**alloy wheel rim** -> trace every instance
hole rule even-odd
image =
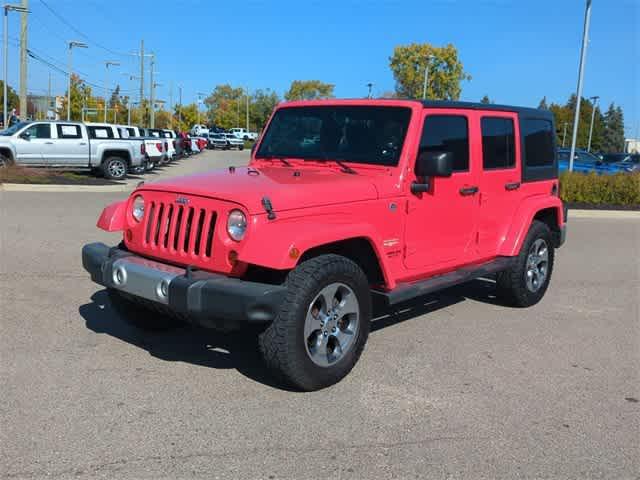
[[[112,176],[118,178],[124,176],[125,172],[125,168],[123,163],[118,161],[116,162],[112,162],[109,166],[109,171]]]
[[[358,331],[360,318],[360,310],[358,300],[353,290],[348,286],[342,283],[332,283],[320,290],[308,307],[304,327],[304,338],[306,351],[312,362],[321,367],[330,367],[342,358],[353,348]]]
[[[533,242],[528,253],[525,272],[525,282],[528,290],[534,293],[538,291],[544,284],[548,276],[549,256],[548,246],[545,240],[539,238]]]

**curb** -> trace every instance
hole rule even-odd
[[[612,219],[640,219],[640,211],[628,210],[592,210],[568,209],[568,221],[570,222],[572,218],[598,218],[605,219],[603,218]]]
[[[107,193],[110,192],[126,192],[134,189],[136,185],[129,185],[125,184],[121,185],[58,185],[36,184],[15,184],[8,183],[4,184],[0,184],[0,191],[13,192],[57,192],[61,193],[82,192]]]

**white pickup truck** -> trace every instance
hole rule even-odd
[[[199,124],[195,124],[190,130],[190,134],[195,136],[199,136],[206,133],[207,134],[209,133],[209,129],[204,125]]]
[[[119,132],[121,138],[135,138],[142,139],[145,144],[146,152],[148,159],[146,170],[150,171],[154,169],[156,165],[160,165],[166,163],[168,160],[167,144],[160,139],[160,135],[149,135],[146,129],[128,125],[115,125]]]
[[[15,164],[29,166],[61,167],[75,169],[87,169],[101,173],[109,179],[123,179],[129,170],[145,164],[145,148],[142,143],[116,138],[112,130],[103,127],[75,122],[53,121],[35,121],[33,122],[21,122],[0,132],[0,165]]]
[[[236,137],[236,138],[244,140],[250,140],[255,141],[259,135],[255,132],[251,132],[243,128],[232,128],[230,129],[229,130],[229,134],[230,133]]]

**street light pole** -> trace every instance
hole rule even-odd
[[[13,11],[23,13],[29,13],[28,9],[22,6],[17,5],[5,4],[3,7],[4,11],[3,24],[3,128],[7,128],[7,121],[8,115],[7,116],[8,103],[7,101],[8,87],[8,12]],[[19,112],[23,115],[23,112]]]
[[[572,137],[572,142],[570,151],[569,166],[569,171],[573,171],[573,167],[579,122],[579,118],[581,103],[584,72],[584,68],[586,63],[586,58],[588,42],[589,31],[591,12],[591,0],[586,0],[586,4],[584,24],[581,55],[580,58],[578,80],[576,96],[576,104],[574,118]]]
[[[429,55],[428,57],[427,55],[427,62],[426,60],[424,79],[423,90],[423,94],[422,96],[423,100],[426,100],[427,96],[428,74],[429,68],[429,63],[434,57],[433,55]]]
[[[368,91],[367,99],[368,98],[370,99],[372,96],[372,89],[373,83],[369,82],[371,83],[367,83]]]
[[[109,92],[108,80],[108,76],[109,66],[118,66],[121,64],[118,62],[110,61],[106,61],[105,64],[106,68],[105,79],[105,91],[104,114],[104,123],[107,123],[107,100]]]
[[[587,151],[591,152],[590,151],[591,147],[592,136],[594,124],[595,114],[596,108],[596,104],[599,98],[599,96],[593,96],[589,98],[592,100],[592,114],[590,128],[588,142],[588,147]]]
[[[72,80],[71,82],[72,76],[72,51],[73,47],[84,48],[88,48],[88,46],[84,43],[76,41],[68,41],[69,59],[68,85],[67,106],[67,121],[71,121],[71,86]]]
[[[247,134],[250,130],[249,125],[249,89],[247,86],[246,91],[246,128]]]

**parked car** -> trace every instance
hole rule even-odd
[[[200,135],[204,133],[209,133],[209,130],[205,125],[197,124],[192,127],[190,134],[196,136]]]
[[[167,162],[167,154],[164,143],[165,142],[159,141],[158,136],[147,135],[147,132],[143,129],[135,126],[125,125],[116,125],[116,126],[120,132],[121,136],[125,137],[125,131],[128,138],[142,138],[145,144],[146,152],[148,159],[146,170],[149,171],[153,170],[155,166],[163,164]]]
[[[213,149],[228,149],[228,142],[227,138],[224,134],[220,133],[214,133],[209,135],[208,140],[208,147],[206,148]]]
[[[35,122],[22,122],[0,132],[0,164],[14,163],[19,165],[34,166],[59,167],[78,169],[87,169],[102,173],[107,178],[119,180],[125,177],[129,169],[143,165],[145,161],[145,149],[142,143],[114,138],[113,132],[108,129],[94,129],[82,123],[58,121],[37,121]]]
[[[123,318],[141,328],[161,328],[182,321],[223,330],[253,326],[265,362],[284,382],[302,390],[316,390],[338,382],[353,368],[363,350],[369,333],[373,296],[393,305],[476,278],[495,275],[496,295],[513,306],[526,307],[539,303],[549,286],[556,250],[565,242],[567,213],[559,196],[553,113],[544,110],[471,103],[398,100],[327,100],[279,104],[246,167],[235,167],[138,186],[127,199],[107,206],[98,222],[99,229],[124,232],[119,247],[94,242],[83,247],[82,260],[93,281],[107,288],[111,303]],[[310,145],[303,140],[320,134],[320,142]]]
[[[85,123],[89,137],[90,139],[102,139],[106,138],[117,139],[121,139],[135,144],[144,151],[144,161],[140,166],[131,167],[129,171],[138,174],[151,170],[154,166],[149,164],[151,162],[147,153],[147,146],[144,138],[129,136],[129,133],[124,128],[114,125],[106,123],[88,122]]]
[[[573,171],[583,173],[612,174],[624,172],[624,169],[614,164],[607,164],[599,157],[589,152],[577,148],[574,155]],[[558,163],[560,171],[565,171],[569,169],[570,149],[558,149]]]
[[[246,129],[242,128],[230,128],[229,133],[233,134],[235,137],[244,140],[250,140],[254,141],[257,139],[258,135],[257,133],[248,131]]]
[[[167,142],[167,148],[168,146],[167,154],[170,160],[174,160],[177,156],[176,139],[176,134],[173,130],[167,129],[162,129],[162,133]]]
[[[192,154],[191,146],[191,140],[189,134],[186,132],[178,132],[176,139],[176,147],[178,155],[183,156],[187,156]]]
[[[231,149],[235,148],[239,150],[243,150],[244,148],[244,140],[237,138],[234,134],[228,133],[224,133],[226,134],[223,134],[227,140],[227,145],[226,149]]]

